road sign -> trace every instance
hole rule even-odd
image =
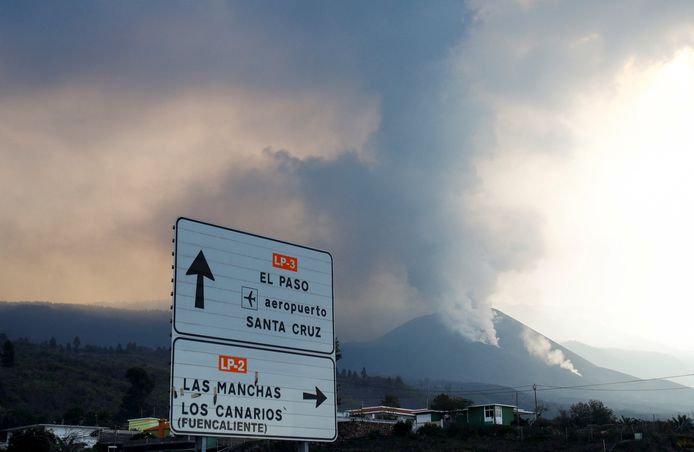
[[[274,350],[248,346],[240,346],[179,337],[173,343],[171,426],[173,432],[177,434],[216,436],[234,436],[313,441],[333,441],[336,437],[335,398],[335,361],[329,357]]]
[[[263,345],[330,355],[334,353],[332,267],[332,258],[330,253],[182,218],[177,221],[175,244],[175,271],[173,328],[176,334],[213,340],[225,340],[254,345]]]
[[[312,441],[332,441],[337,437],[332,269],[332,257],[326,252],[179,217],[176,224],[175,247],[170,415],[172,431],[177,434],[209,436],[234,436]]]

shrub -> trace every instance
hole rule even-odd
[[[58,443],[54,434],[43,429],[34,428],[27,430],[16,432],[10,437],[8,448],[8,452],[25,452],[29,451],[36,452],[49,452],[55,448]]]
[[[435,424],[429,423],[424,425],[417,430],[417,433],[422,436],[435,437],[439,436],[443,436],[443,429]]]
[[[393,425],[393,434],[396,436],[406,436],[411,432],[412,426],[412,421],[409,421],[409,420],[404,422],[400,421]]]

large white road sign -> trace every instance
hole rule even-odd
[[[177,434],[208,436],[228,436],[323,441],[332,441],[337,437],[336,410],[332,256],[326,252],[179,217],[175,229],[170,418],[172,431]]]
[[[236,346],[193,339],[177,338],[173,343],[171,426],[173,433],[214,436],[237,436],[282,439],[330,441],[336,439],[335,396],[335,366],[333,358],[290,352],[285,352],[246,346]]]
[[[215,340],[225,340],[254,345],[267,345],[291,350],[334,354],[332,266],[332,258],[329,253],[182,218],[176,223],[175,254],[175,271],[173,328],[176,334]]]

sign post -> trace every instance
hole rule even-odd
[[[337,438],[332,267],[332,256],[326,252],[179,217],[175,227],[175,245],[170,416],[172,433],[183,435],[245,437],[306,441],[333,441]]]

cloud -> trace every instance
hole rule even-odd
[[[549,249],[547,211],[527,200],[542,199],[567,173],[554,171],[565,166],[582,138],[573,108],[586,105],[585,93],[610,93],[617,73],[638,53],[638,61],[652,61],[691,37],[690,8],[685,2],[666,9],[649,2],[627,10],[645,15],[625,21],[623,4],[531,2],[411,3],[225,3],[149,2],[112,6],[100,2],[72,10],[59,5],[29,2],[7,6],[0,18],[0,131],[2,202],[1,240],[0,297],[10,299],[40,298],[65,301],[163,299],[169,294],[169,227],[179,214],[330,250],[335,257],[338,332],[346,339],[373,337],[420,313],[443,312],[453,328],[470,339],[496,343],[491,307],[508,275],[523,275],[538,268]]]
[[[0,109],[3,195],[2,237],[13,237],[0,242],[3,258],[0,285],[5,299],[43,299],[83,302],[167,298],[169,269],[167,256],[170,227],[177,216],[192,211],[197,202],[191,195],[196,192],[203,198],[215,195],[227,177],[243,180],[268,169],[261,149],[274,144],[290,147],[305,157],[312,155],[334,156],[346,148],[361,152],[368,137],[378,127],[378,101],[350,93],[346,100],[335,94],[314,93],[271,97],[226,89],[195,90],[170,97],[134,97],[81,85],[42,90],[31,95],[3,96]],[[270,211],[277,222],[302,215],[301,199],[287,199],[280,174],[264,179],[265,187],[233,195],[240,201],[223,206],[233,213],[243,212],[244,224],[256,227],[264,222],[248,220]],[[222,206],[210,206],[210,211],[196,211],[201,217],[229,221],[231,214],[219,215]]]

